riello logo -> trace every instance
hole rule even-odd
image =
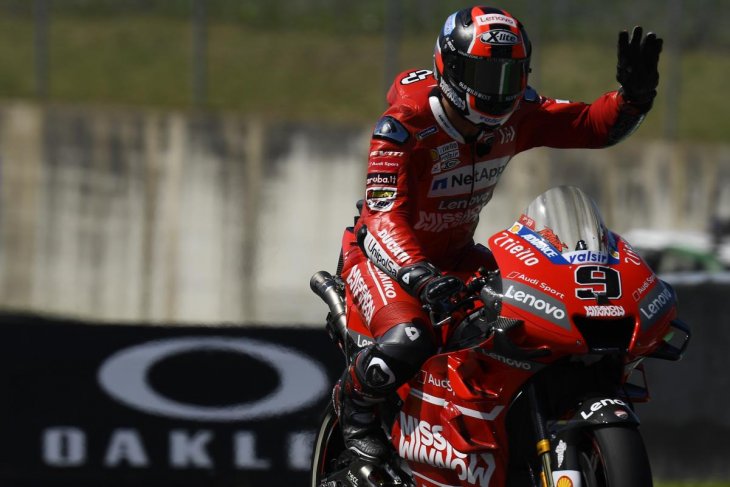
[[[129,423],[99,431],[98,425],[92,428],[75,425],[62,425],[45,428],[41,435],[41,454],[44,465],[56,468],[69,468],[100,464],[105,468],[125,468],[217,469],[223,461],[232,469],[269,470],[276,466],[277,460],[259,455],[257,430],[236,428],[232,423],[245,421],[255,425],[257,421],[287,416],[313,404],[327,394],[330,382],[321,364],[296,350],[264,341],[238,337],[203,336],[162,339],[131,346],[116,353],[103,362],[98,371],[98,381],[102,390],[116,402],[140,413],[161,418],[159,422],[150,419],[141,427],[132,427]],[[245,403],[216,406],[205,406],[176,400],[155,389],[148,379],[151,369],[160,362],[173,363],[176,356],[197,352],[208,355],[218,353],[239,354],[262,364],[277,375],[277,386],[265,396]],[[282,457],[286,459],[288,469],[308,471],[314,431],[290,431],[281,433]],[[231,387],[245,387],[245,379],[231,376]],[[185,426],[168,427],[185,420]],[[160,448],[165,448],[164,461],[160,457]],[[113,416],[106,421],[114,423]]]

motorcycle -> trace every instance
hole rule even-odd
[[[691,341],[690,327],[678,318],[673,287],[659,279],[628,242],[607,229],[595,204],[580,188],[560,186],[538,196],[512,226],[491,236],[488,244],[498,264],[498,270],[481,269],[468,281],[463,295],[444,306],[426,308],[443,341],[438,353],[423,364],[419,372],[380,407],[380,418],[393,447],[393,457],[381,463],[366,462],[350,453],[344,446],[332,404],[326,409],[314,444],[310,487],[432,486],[637,487],[652,487],[652,473],[633,404],[650,400],[643,365],[645,358],[679,361]],[[328,304],[327,329],[349,364],[361,348],[374,340],[359,320],[347,319],[343,281],[321,270],[312,277],[311,288]]]

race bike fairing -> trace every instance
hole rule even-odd
[[[609,232],[594,202],[581,189],[570,186],[560,186],[547,190],[531,202],[520,218],[518,223],[526,227],[552,246],[565,260],[573,262],[575,256],[590,253],[605,256],[606,262],[616,255],[616,243],[611,232]]]
[[[642,360],[649,358],[677,361],[683,356],[692,333],[688,325],[677,319],[676,295],[622,238],[608,230],[594,202],[578,188],[565,186],[548,190],[536,198],[512,226],[496,233],[487,241],[499,270],[479,270],[467,282],[464,295],[450,302],[453,308],[438,311],[428,307],[432,323],[440,325],[445,347],[422,365],[420,370],[386,406],[384,430],[390,435],[394,455],[376,472],[352,461],[344,447],[332,405],[320,429],[313,458],[311,487],[325,487],[338,483],[375,487],[374,478],[393,478],[392,485],[428,485],[486,487],[509,485],[532,486],[544,485],[586,487],[644,487],[652,485],[650,464],[631,404],[650,400]],[[319,272],[313,289],[329,306],[328,330],[349,360],[373,339],[363,323],[345,318],[345,294],[345,283]]]

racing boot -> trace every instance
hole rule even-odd
[[[344,375],[337,384],[333,392],[333,400],[338,417],[346,448],[365,460],[372,461],[381,461],[387,459],[392,450],[381,424],[380,418],[376,413],[377,405],[385,400],[364,393],[353,366],[346,370]]]

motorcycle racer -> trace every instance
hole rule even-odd
[[[463,289],[463,280],[481,267],[496,268],[491,252],[472,241],[481,209],[489,202],[500,176],[513,156],[532,147],[577,148],[599,148],[613,145],[634,132],[651,108],[658,83],[658,60],[663,41],[651,33],[644,36],[641,27],[619,33],[617,75],[620,89],[602,95],[590,104],[558,100],[539,95],[528,83],[532,47],[523,24],[503,9],[475,5],[448,16],[436,42],[433,71],[423,69],[406,71],[397,76],[387,95],[389,107],[375,125],[370,146],[364,205],[354,230],[344,233],[342,279],[346,284],[347,320],[363,320],[376,342],[362,349],[335,388],[334,400],[346,446],[357,455],[370,460],[385,459],[391,450],[374,409],[413,375],[428,357],[437,351],[438,338],[422,305],[438,306]]]

